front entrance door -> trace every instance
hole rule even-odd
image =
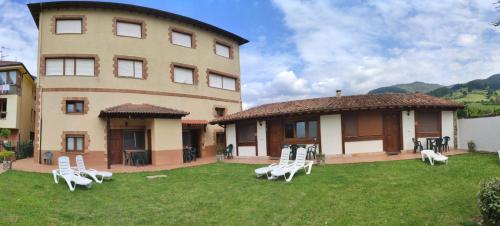
[[[197,129],[190,129],[183,131],[182,135],[183,143],[183,147],[189,147],[196,148],[197,153],[197,157],[201,157],[200,135],[201,131],[202,130]]]
[[[268,127],[267,131],[268,151],[269,156],[274,157],[280,157],[281,153],[283,138],[283,125],[281,121],[279,120],[276,120],[272,121],[268,121],[266,122]]]
[[[111,164],[121,164],[123,159],[123,134],[122,130],[111,130]]]
[[[401,148],[400,114],[400,112],[386,112],[383,117],[384,139],[383,141],[384,151],[390,153],[396,153],[400,152]]]

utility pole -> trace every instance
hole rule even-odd
[[[4,46],[0,46],[0,61],[2,61],[7,57],[9,56],[5,54],[5,50],[6,50],[10,49]]]

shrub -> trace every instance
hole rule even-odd
[[[11,135],[11,131],[9,129],[5,128],[1,128],[0,131],[0,137],[7,138]]]
[[[2,161],[6,159],[9,159],[15,156],[15,153],[12,151],[1,151],[0,154],[0,161]]]
[[[32,157],[33,155],[34,150],[33,143],[32,141],[29,141],[25,142],[20,142],[17,147],[16,154],[16,159],[23,159],[28,157]]]
[[[468,141],[468,151],[471,152],[475,152],[476,150],[476,145],[474,141]]]
[[[478,196],[479,200],[479,206],[484,222],[491,225],[496,225],[500,224],[500,178],[495,178],[482,182]]]

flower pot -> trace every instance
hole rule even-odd
[[[216,158],[218,162],[222,162],[224,159],[224,155],[222,154],[218,154],[217,153]]]
[[[8,170],[12,169],[12,161],[6,160],[4,160],[3,163],[3,168],[4,170]]]
[[[323,155],[317,155],[316,158],[316,164],[320,166],[324,166],[325,164],[325,156]]]

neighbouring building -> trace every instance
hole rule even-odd
[[[223,127],[207,124],[210,120],[241,110],[239,46],[248,42],[246,39],[224,30],[197,20],[160,10],[127,4],[86,1],[61,1],[27,4],[39,31],[38,57],[39,85],[37,92],[35,134],[35,161],[39,161],[46,151],[52,151],[54,159],[62,155],[72,156],[83,153],[86,160],[94,164],[110,165],[124,163],[123,150],[148,150],[152,165],[178,164],[183,162],[183,146],[197,147],[198,157],[215,156],[216,140],[223,145],[225,137]]]
[[[22,62],[6,61],[0,61],[0,128],[4,128],[9,129],[11,133],[7,140],[11,142],[14,146],[20,141],[25,142],[33,139],[35,115],[34,107],[35,99],[35,80]],[[0,138],[3,142],[6,138],[0,136]]]
[[[341,96],[339,91],[336,97],[330,97],[300,100],[267,104],[212,120],[211,124],[218,124],[225,127],[226,143],[236,146],[236,156],[261,156],[280,157],[282,145],[291,144],[318,144],[325,156],[336,156],[377,152],[398,153],[402,150],[413,150],[413,137],[419,139],[425,146],[427,137],[440,137],[449,136],[452,149],[457,147],[457,120],[456,113],[463,105],[452,101],[438,98],[419,93],[399,94],[385,94]]]

